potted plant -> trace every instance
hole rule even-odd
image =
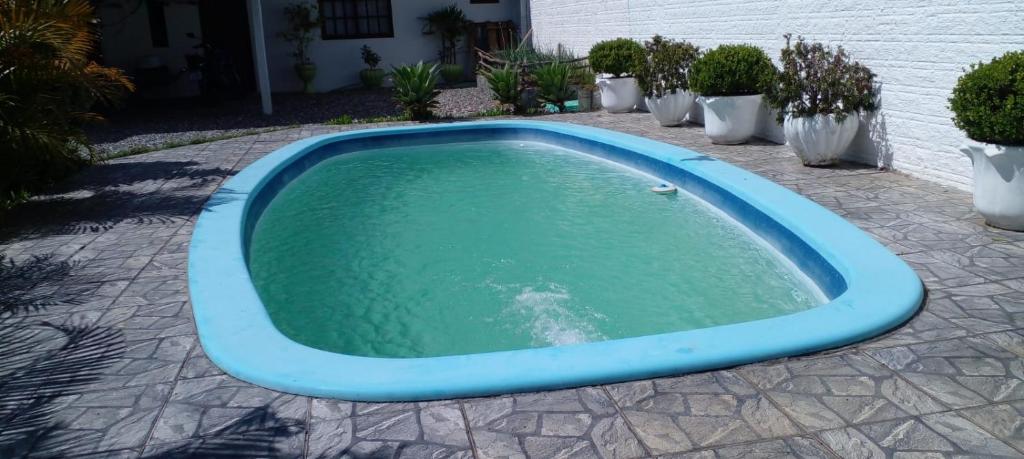
[[[436,89],[437,81],[437,65],[427,65],[421,61],[415,65],[397,67],[392,70],[394,85],[394,98],[403,108],[412,120],[426,120],[432,116],[432,111],[438,104],[436,99],[440,92]]]
[[[776,70],[763,50],[753,45],[735,45],[722,45],[704,54],[693,63],[689,76],[690,90],[700,95],[703,108],[706,135],[716,144],[738,144],[746,142],[753,134],[757,126],[758,115],[764,92],[770,88]]]
[[[596,75],[588,68],[584,66],[577,66],[573,72],[573,83],[576,87],[578,108],[578,112],[588,112],[594,109],[594,93],[597,89],[596,80]]]
[[[463,76],[464,70],[462,65],[457,63],[457,48],[459,40],[465,35],[468,28],[471,23],[460,8],[454,3],[442,9],[432,12],[424,18],[427,27],[424,34],[438,33],[442,41],[441,49],[439,53],[440,71],[442,77],[446,83],[451,84],[461,81]]]
[[[309,57],[309,46],[314,37],[313,33],[319,26],[321,21],[316,4],[304,2],[299,2],[285,7],[284,13],[289,27],[278,35],[283,39],[294,44],[295,50],[292,54],[296,61],[294,68],[297,75],[302,82],[304,93],[313,93],[313,83],[316,73],[316,66]]]
[[[679,42],[656,35],[651,40],[645,42],[646,56],[646,64],[637,74],[638,85],[645,96],[645,102],[649,110],[662,126],[677,126],[682,124],[694,101],[694,94],[690,92],[687,75],[692,64],[699,55],[699,48],[685,41]]]
[[[781,53],[781,69],[777,76],[777,81],[767,95],[768,103],[778,110],[777,120],[783,127],[786,140],[805,166],[826,166],[835,164],[856,135],[859,125],[858,113],[875,109],[874,74],[865,66],[852,60],[841,46],[834,51],[820,43],[807,43],[801,36],[791,45],[791,35],[785,34],[786,46]]]
[[[379,88],[382,84],[386,74],[384,70],[377,68],[381,60],[380,55],[374,51],[367,45],[361,46],[361,57],[367,68],[361,70],[359,74],[362,84],[368,89]]]
[[[635,76],[636,70],[644,64],[644,49],[639,43],[627,38],[620,38],[596,43],[591,49],[588,58],[590,65],[594,72],[607,75],[597,80],[597,84],[601,92],[601,103],[609,113],[622,113],[632,111],[640,100],[640,91]]]
[[[973,164],[974,205],[990,226],[1024,232],[1024,50],[1007,53],[987,63],[974,64],[969,71],[960,77],[950,99],[950,109],[954,114],[953,123],[964,132],[970,140],[961,147],[961,151],[969,157]]]

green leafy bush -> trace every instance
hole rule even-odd
[[[987,63],[972,64],[970,71],[960,77],[950,99],[950,108],[954,114],[953,123],[967,134],[969,138],[981,142],[1005,145],[1024,145],[1024,50],[1007,53]]]
[[[26,196],[26,192],[36,190],[75,171],[81,166],[96,159],[81,128],[84,123],[100,119],[99,115],[90,111],[97,103],[113,104],[134,87],[120,70],[100,66],[90,59],[98,41],[92,8],[88,0],[41,1],[25,0],[5,0],[0,9],[0,204]]]
[[[284,8],[284,15],[288,24],[288,28],[279,33],[279,37],[295,46],[292,56],[296,59],[296,64],[310,64],[311,60],[309,56],[309,46],[314,39],[314,32],[321,26],[321,18],[316,4],[303,1],[299,1]]]
[[[438,103],[436,99],[440,92],[436,89],[437,81],[438,65],[426,65],[422,61],[415,65],[397,67],[392,70],[394,85],[394,99],[404,108],[411,119],[416,120],[429,119],[432,115],[432,109],[437,107]]]
[[[690,90],[705,96],[733,96],[761,94],[769,90],[774,79],[775,69],[769,58],[764,51],[753,45],[739,44],[741,45],[722,45],[705,53],[693,63],[689,77]]]
[[[556,106],[560,112],[565,112],[565,102],[571,99],[574,95],[574,91],[570,84],[573,71],[572,67],[566,63],[554,62],[539,67],[533,71],[533,75],[537,85],[537,98],[542,102],[549,103]]]
[[[782,125],[786,116],[807,117],[818,115],[832,115],[841,123],[849,112],[871,111],[875,109],[875,99],[874,74],[865,66],[851,59],[840,45],[835,51],[818,42],[808,43],[801,36],[791,46],[791,35],[785,34],[786,46],[781,53],[782,68],[777,75],[777,81],[766,95],[769,104],[779,110],[777,120]]]
[[[596,43],[591,49],[588,58],[592,70],[599,73],[603,73],[618,77],[635,75],[645,64],[644,48],[636,41],[626,38],[620,38]]]
[[[507,66],[502,68],[483,71],[483,75],[487,81],[492,93],[492,97],[499,103],[503,105],[511,105],[516,112],[520,111],[521,107],[521,99],[522,87],[520,81],[520,70],[515,67]]]
[[[381,58],[379,54],[374,51],[367,45],[363,45],[360,50],[362,59],[369,69],[376,69],[380,62]]]
[[[679,42],[656,35],[650,41],[646,41],[644,45],[646,50],[646,63],[637,73],[638,85],[647,96],[660,97],[680,90],[685,91],[689,89],[688,75],[690,68],[699,55],[699,48],[685,41]]]

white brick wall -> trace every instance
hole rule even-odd
[[[595,41],[622,36],[643,40],[657,33],[673,38],[688,40],[704,48],[724,43],[750,43],[762,47],[775,59],[784,43],[783,34],[788,32],[814,40],[844,46],[851,55],[877,73],[881,88],[882,109],[871,118],[863,120],[858,139],[847,154],[853,159],[885,166],[966,190],[970,184],[970,161],[957,150],[964,137],[952,124],[947,99],[964,66],[1016,49],[1024,49],[1024,0],[556,0],[531,0],[531,15],[535,44],[545,46],[565,45],[584,55]]]

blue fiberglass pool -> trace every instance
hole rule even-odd
[[[197,222],[190,249],[189,284],[199,337],[208,357],[231,376],[290,393],[368,401],[429,400],[597,384],[711,369],[832,348],[875,336],[907,320],[919,307],[924,293],[919,279],[903,261],[839,216],[768,180],[687,149],[616,132],[561,123],[522,121],[495,121],[364,130],[316,137],[290,144],[247,167],[215,193]],[[650,187],[665,182],[679,187],[678,196],[651,193]]]

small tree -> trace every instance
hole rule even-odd
[[[279,37],[294,44],[295,48],[292,54],[298,65],[312,64],[309,55],[309,46],[314,39],[314,31],[320,26],[321,20],[316,4],[306,2],[297,2],[284,8],[284,14],[289,28],[279,33]]]
[[[442,46],[439,55],[441,64],[456,64],[456,52],[459,40],[465,35],[471,22],[467,18],[462,10],[454,3],[442,9],[432,12],[425,17],[429,33],[436,32],[440,35]]]
[[[647,96],[660,97],[680,91],[685,91],[689,90],[688,74],[691,66],[699,55],[699,48],[685,41],[679,42],[656,35],[650,40],[645,43],[647,65],[638,70],[636,75],[640,88]]]
[[[786,33],[786,47],[782,49],[781,56],[782,69],[777,76],[777,83],[766,93],[768,102],[779,111],[777,121],[781,124],[787,115],[795,117],[808,117],[820,114],[834,116],[841,123],[850,112],[875,110],[874,74],[865,66],[852,60],[841,46],[834,50],[818,42],[808,43],[800,36],[791,46],[791,35]]]

